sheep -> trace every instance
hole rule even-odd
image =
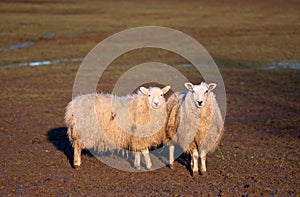
[[[198,158],[200,152],[201,164],[201,174],[205,175],[207,171],[206,166],[206,156],[208,152],[212,152],[217,146],[221,139],[223,132],[224,121],[221,115],[221,112],[216,100],[215,95],[212,91],[217,85],[214,83],[207,84],[203,82],[199,85],[194,85],[191,83],[185,83],[184,85],[190,91],[184,92],[176,92],[167,100],[168,118],[166,129],[166,139],[164,139],[164,143],[169,143],[169,158],[170,168],[173,169],[174,153],[174,144],[178,143],[182,147],[183,151],[191,155],[191,167],[193,178],[199,174],[198,169]]]
[[[134,167],[140,171],[140,157],[141,153],[144,155],[147,169],[150,169],[152,165],[149,154],[148,148],[161,144],[165,134],[165,127],[167,119],[166,108],[166,102],[164,96],[170,89],[170,85],[163,88],[153,87],[148,88],[140,87],[138,93],[129,95],[122,97],[115,96],[111,94],[93,93],[79,96],[73,99],[67,106],[65,116],[65,122],[68,128],[67,134],[74,150],[73,168],[78,169],[81,164],[81,153],[82,149],[87,149],[100,151],[110,151],[118,149],[126,149],[134,151],[135,158]]]

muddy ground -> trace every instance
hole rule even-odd
[[[300,196],[300,101],[300,71],[296,69],[278,69],[264,70],[256,69],[270,63],[293,60],[299,63],[299,16],[296,11],[299,6],[297,2],[275,1],[249,4],[231,1],[226,4],[215,2],[176,2],[172,4],[167,1],[160,4],[148,2],[145,7],[136,2],[122,1],[115,7],[105,2],[97,3],[94,8],[75,0],[72,5],[67,1],[60,3],[41,1],[26,3],[21,1],[1,2],[2,15],[1,24],[3,41],[1,47],[38,38],[34,45],[26,48],[1,51],[0,90],[0,196],[182,196]],[[183,154],[175,163],[175,171],[165,167],[153,171],[136,173],[122,171],[107,166],[87,152],[82,155],[83,164],[80,170],[76,170],[71,166],[73,154],[70,144],[66,137],[66,130],[63,119],[65,107],[72,97],[72,87],[80,62],[73,62],[36,67],[4,67],[8,64],[66,57],[83,57],[100,41],[113,33],[129,27],[153,24],[164,25],[183,30],[202,42],[217,62],[225,84],[227,97],[227,110],[224,135],[218,149],[207,158],[208,174],[195,179],[190,175],[187,156]],[[118,71],[107,73],[103,89],[111,89],[114,81],[119,75]],[[197,83],[202,80],[189,68],[180,68],[192,82]],[[205,20],[210,19],[216,26],[193,23],[194,16]],[[120,60],[121,66],[144,61],[145,51],[142,60]],[[131,6],[137,6],[139,13],[126,11],[126,2]],[[188,11],[183,13],[181,19],[176,9],[186,7]],[[102,26],[93,26],[93,17],[102,21]],[[59,19],[74,21],[69,26],[59,23]],[[56,32],[52,38],[42,37],[48,32]],[[103,11],[104,8],[120,11],[113,14]],[[199,17],[197,12],[192,10],[200,7],[203,12]],[[21,27],[14,31],[12,20]],[[75,33],[71,35],[65,33],[74,29]],[[218,10],[220,14],[210,15]],[[39,19],[45,19],[45,26]],[[147,55],[154,55],[150,50]],[[101,20],[96,17],[105,16]],[[168,53],[167,61],[171,61]],[[54,17],[49,19],[48,14]]]
[[[88,154],[83,154],[83,165],[80,171],[74,170],[70,164],[72,160],[72,149],[66,137],[66,129],[63,122],[64,109],[71,95],[72,82],[76,69],[72,66],[63,67],[59,65],[47,67],[2,70],[1,79],[5,78],[0,88],[6,92],[6,96],[2,95],[1,120],[1,195],[5,196],[14,195],[120,195],[209,195],[216,196],[220,194],[225,196],[236,195],[297,195],[299,191],[299,107],[298,96],[299,72],[294,70],[282,71],[261,71],[245,69],[221,69],[226,85],[228,104],[225,132],[219,149],[207,159],[208,175],[195,180],[191,177],[187,167],[181,162],[176,162],[174,171],[166,167],[151,172],[135,173],[125,172],[111,168]],[[11,77],[4,75],[8,73]]]

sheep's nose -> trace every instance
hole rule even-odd
[[[154,102],[155,106],[158,106],[159,104],[159,102]]]
[[[203,102],[204,101],[197,101],[198,105],[201,106]]]

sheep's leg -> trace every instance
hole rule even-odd
[[[75,169],[78,169],[80,167],[81,163],[81,148],[80,143],[77,139],[75,142],[74,140],[74,156],[73,161],[74,159],[73,164]]]
[[[174,169],[174,152],[175,148],[174,145],[170,145],[169,148],[169,165],[170,169]]]
[[[146,162],[146,166],[148,170],[149,169],[152,167],[151,158],[150,160],[149,150],[147,149],[143,151],[142,152],[142,153],[144,156]]]
[[[140,164],[141,152],[136,152],[134,153],[135,157],[134,164],[135,169],[140,170]]]
[[[199,174],[198,169],[198,159],[199,155],[197,149],[194,149],[192,152],[191,164],[193,176],[195,177],[196,176]]]
[[[202,175],[206,175],[207,172],[206,167],[206,153],[202,151],[201,151],[200,155],[201,159],[201,173]]]

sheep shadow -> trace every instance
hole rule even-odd
[[[65,127],[57,127],[59,128],[54,128],[49,130],[47,133],[47,137],[48,141],[52,143],[57,149],[58,150],[63,152],[67,158],[71,166],[74,168],[73,164],[73,160],[74,152],[71,144],[67,136],[67,128]],[[93,155],[87,150],[83,150],[82,153],[83,154],[87,155],[92,157]]]
[[[68,138],[67,133],[67,128],[65,127],[57,127],[59,128],[54,128],[49,130],[47,133],[47,137],[48,141],[52,143],[57,149],[58,150],[63,152],[67,158],[71,167],[75,168],[73,164],[74,155],[74,151],[72,146]],[[86,149],[82,149],[81,155],[85,155],[91,157],[97,157],[95,158],[102,157],[108,157],[113,155],[124,159],[124,156],[122,152],[118,151],[108,152],[110,151],[98,152],[92,149],[90,150]],[[130,154],[126,156],[129,161],[133,161],[133,156],[134,155]],[[133,162],[131,164],[133,167]]]
[[[193,171],[192,171],[190,163],[191,163],[191,158],[190,154],[184,152],[182,148],[178,145],[175,145],[175,150],[174,148],[175,154],[175,161],[173,162],[176,162],[185,167],[188,172],[189,172],[192,177],[193,175]]]
[[[182,153],[176,160],[175,158],[175,162],[177,162],[185,167],[188,172],[189,172],[191,176],[193,176],[193,172],[191,168],[190,161],[191,163],[191,157],[190,155],[186,153]]]
[[[73,169],[74,168],[73,163],[73,159],[74,153],[73,148],[67,136],[67,128],[65,127],[57,127],[59,128],[54,128],[49,130],[47,133],[47,137],[48,141],[52,143],[57,149],[58,150],[64,153],[68,160],[70,165]],[[188,171],[192,174],[192,171],[190,167],[190,157],[187,153],[182,153],[175,161],[184,166],[185,166]],[[129,151],[129,153],[126,158],[122,153],[117,151],[118,152],[114,152],[114,155],[124,159],[124,158],[128,160],[131,166],[134,168],[134,162],[133,164],[134,159],[134,155]],[[81,154],[84,155],[91,156],[89,157],[94,157],[94,155],[88,150],[84,149]],[[111,152],[102,152],[104,153],[99,153],[95,155],[97,156],[108,156],[112,154]],[[165,155],[166,153],[165,157],[168,157],[169,152],[167,147],[165,151],[164,149]],[[178,150],[181,151],[183,150]]]
[[[193,171],[192,171],[190,163],[191,163],[191,157],[189,154],[184,152],[182,148],[178,145],[174,145],[174,155],[175,159],[174,164],[175,162],[185,167],[188,172],[193,176]],[[170,146],[161,144],[161,145],[155,148],[153,148],[149,150],[153,155],[155,157],[161,161],[161,162],[166,164],[167,167],[172,168],[170,164],[169,165]],[[155,151],[159,149],[159,151],[157,152]]]

